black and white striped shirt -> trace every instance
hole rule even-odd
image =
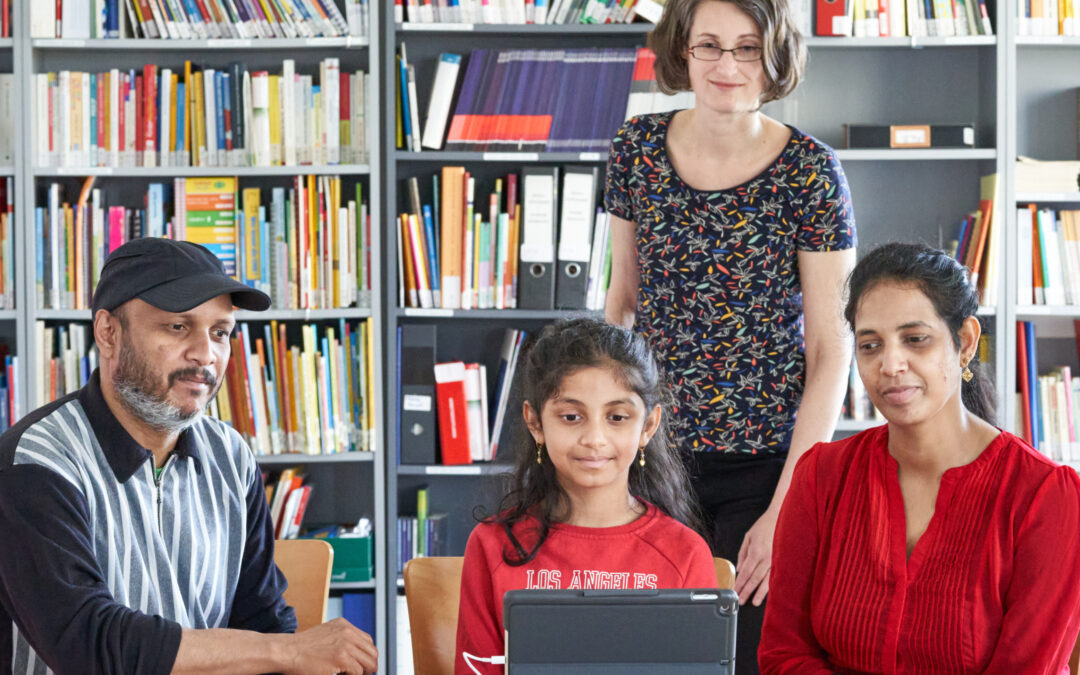
[[[284,578],[273,563],[273,534],[259,470],[251,451],[231,427],[206,416],[182,434],[159,479],[155,479],[151,452],[137,444],[112,414],[102,394],[96,371],[90,383],[78,392],[34,411],[0,437],[0,673],[169,673],[179,647],[181,628],[233,627],[266,632],[295,631],[295,613],[283,602]]]

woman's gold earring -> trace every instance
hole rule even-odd
[[[640,453],[639,464],[643,469],[646,465],[645,452],[645,447],[644,445],[640,447]]]
[[[542,465],[542,457],[543,445],[539,442],[537,442],[536,445],[537,452],[537,456],[536,460],[538,465]]]
[[[974,378],[974,374],[966,364],[965,365],[962,371],[961,376],[964,382],[970,382]]]

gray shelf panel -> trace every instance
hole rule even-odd
[[[603,311],[573,310],[542,310],[508,309],[462,310],[444,309],[394,308],[393,313],[399,318],[446,319],[465,319],[488,320],[496,319],[517,320],[550,320],[585,315],[599,318],[603,316]]]
[[[367,164],[361,165],[305,165],[258,167],[61,167],[35,168],[32,173],[37,177],[89,176],[118,177],[168,177],[231,176],[282,176],[305,175],[370,175],[371,167]]]
[[[598,35],[619,34],[644,35],[653,29],[654,24],[648,23],[614,24],[478,24],[456,23],[406,23],[396,25],[398,32],[404,35],[415,34],[428,34],[467,33],[533,36]]]
[[[977,316],[995,316],[997,313],[997,308],[993,306],[980,306],[977,310]]]
[[[0,320],[16,320],[19,318],[19,314],[18,310],[11,309],[13,310],[0,310]]]
[[[928,37],[864,37],[860,38],[850,37],[839,38],[835,37],[807,37],[805,41],[808,47],[813,48],[919,48],[942,47],[975,47],[992,46],[997,44],[996,35],[984,36]]]
[[[2,166],[0,169],[0,176],[13,176],[17,173],[14,166]]]
[[[375,579],[370,581],[354,582],[330,582],[330,590],[337,590],[341,591],[352,590],[374,590],[376,587],[376,583]]]
[[[369,40],[365,37],[352,36],[337,38],[260,39],[212,39],[190,40],[154,39],[37,39],[31,40],[32,48],[41,50],[148,51],[163,51],[167,50],[190,51],[269,50],[314,49],[360,49],[369,47]]]
[[[858,420],[843,418],[837,422],[836,431],[841,432],[855,432],[862,431],[879,426],[886,423],[883,421],[871,419],[869,420]]]
[[[347,452],[343,453],[310,455],[301,453],[292,453],[277,455],[257,455],[256,460],[263,465],[286,465],[320,463],[340,463],[373,462],[375,458],[375,452]]]
[[[478,152],[452,151],[431,151],[415,152],[395,151],[392,156],[394,160],[406,162],[478,162],[482,161],[525,162],[556,162],[560,163],[569,162],[606,162],[608,158],[608,152]]]
[[[554,163],[577,162],[607,162],[607,153],[596,152],[578,153],[514,152],[448,152],[444,151],[408,152],[394,152],[393,159],[404,162],[494,162],[549,162]],[[897,149],[841,149],[836,151],[839,158],[843,161],[964,160],[977,160],[996,159],[997,151],[993,148],[953,148]]]
[[[1080,306],[1058,305],[1037,305],[1033,306],[1029,305],[1016,305],[1015,309],[1016,319],[1028,319],[1044,317],[1073,318],[1080,318]]]
[[[9,49],[13,48],[14,44],[14,38],[2,38],[0,41],[0,49]]]
[[[1075,47],[1080,46],[1080,36],[1057,36],[1016,36],[1016,45],[1021,46],[1056,47]]]
[[[359,319],[371,317],[372,313],[371,308],[344,308],[342,309],[293,310],[268,310],[261,312],[238,310],[235,315],[236,321],[268,321],[272,320],[287,321],[313,321],[342,318],[349,319]],[[72,309],[38,309],[32,312],[34,320],[88,321],[92,318],[90,309],[83,310]]]
[[[1076,203],[1080,202],[1080,192],[1073,192],[1071,193],[1016,193],[1015,198],[1016,203]]]
[[[451,476],[473,476],[499,474],[512,471],[514,465],[500,464],[478,463],[474,464],[448,466],[442,465],[398,465],[398,473],[402,475]]]
[[[842,161],[925,161],[948,160],[961,160],[972,161],[997,159],[997,150],[993,148],[978,148],[974,149],[962,148],[929,148],[927,149],[840,149],[836,150],[837,157]]]

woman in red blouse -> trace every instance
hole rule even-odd
[[[845,316],[855,335],[856,361],[868,395],[889,423],[838,442],[817,444],[799,461],[778,521],[770,580],[771,590],[758,658],[762,673],[1041,673],[1064,674],[1080,624],[1080,480],[1072,468],[1057,465],[1015,436],[992,426],[987,385],[973,367],[980,334],[978,298],[962,266],[942,252],[922,246],[895,244],[875,249],[853,271]]]

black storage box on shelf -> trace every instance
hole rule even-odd
[[[892,125],[844,124],[845,149],[885,148],[973,148],[975,144],[975,127],[971,124]]]

